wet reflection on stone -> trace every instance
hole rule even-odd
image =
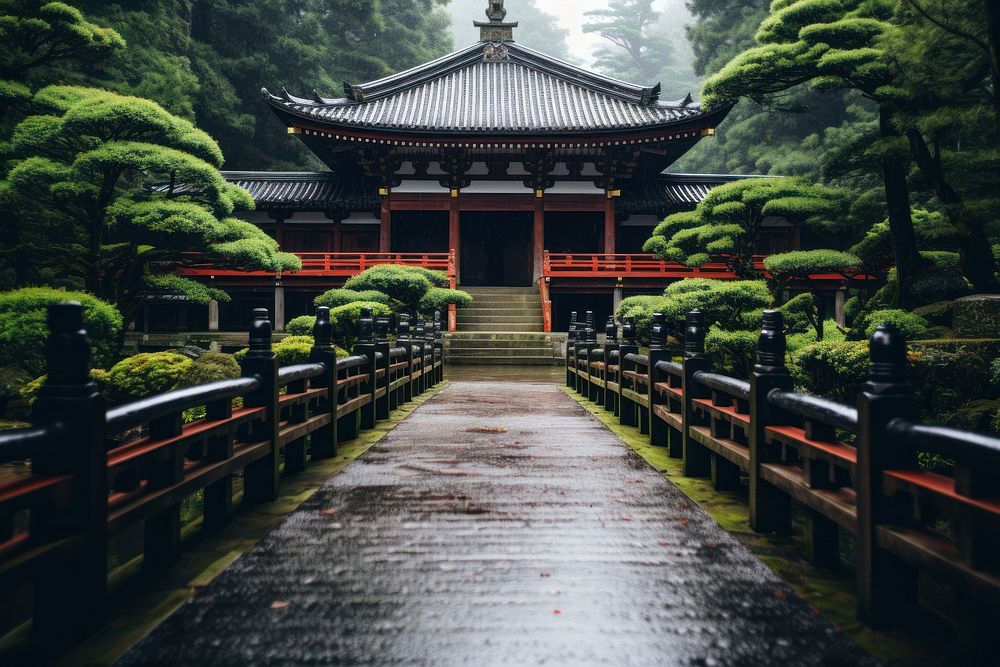
[[[334,478],[257,547],[245,555],[122,659],[121,664],[498,664],[859,664],[870,660],[699,509],[571,399],[549,383],[455,382],[420,408],[361,459]]]

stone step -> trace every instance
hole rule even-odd
[[[527,340],[503,338],[498,333],[497,337],[491,338],[468,339],[464,340],[452,340],[446,344],[446,349],[451,350],[482,349],[488,349],[492,347],[511,349],[511,348],[526,349],[553,349],[553,345],[550,341],[542,340]]]
[[[539,289],[536,287],[471,287],[459,286],[459,288],[475,296],[476,295],[539,295]]]
[[[494,322],[508,324],[516,323],[535,324],[542,324],[542,318],[540,315],[522,314],[513,314],[511,315],[466,315],[458,318],[458,324],[461,325],[465,323],[485,323]]]
[[[445,342],[464,341],[510,341],[514,340],[533,341],[550,343],[554,342],[565,344],[566,334],[538,332],[466,332],[458,331],[445,334]]]
[[[515,306],[513,307],[492,305],[486,306],[481,305],[476,307],[468,307],[460,309],[458,313],[459,317],[465,314],[489,314],[494,313],[497,315],[502,315],[524,313],[530,313],[532,314],[540,312],[540,308],[528,306]]]
[[[477,357],[484,358],[501,357],[505,358],[512,357],[525,357],[546,356],[555,358],[552,348],[548,347],[479,347],[452,349],[446,351],[446,355],[449,361],[455,356],[466,357]]]
[[[505,332],[517,333],[524,332],[528,333],[541,332],[544,326],[540,323],[536,325],[520,324],[510,324],[491,322],[483,323],[471,323],[459,324],[459,329],[469,332]]]
[[[488,358],[477,356],[461,357],[463,356],[450,356],[447,361],[448,364],[460,365],[520,365],[524,366],[539,365],[556,365],[564,363],[562,359],[542,356],[508,357],[498,357]]]

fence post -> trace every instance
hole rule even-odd
[[[249,336],[249,349],[241,364],[243,376],[256,376],[260,383],[258,388],[244,397],[244,404],[248,407],[261,407],[265,408],[263,419],[253,424],[251,438],[255,441],[270,441],[271,445],[268,454],[246,466],[244,499],[249,503],[272,501],[278,497],[279,486],[280,458],[278,439],[278,361],[272,349],[272,328],[266,308],[254,309]]]
[[[572,311],[570,317],[570,321],[568,329],[566,355],[566,386],[575,388],[576,384],[575,366],[571,367],[571,358],[573,359],[572,363],[575,364],[575,352],[576,332],[578,324],[577,319],[577,311]],[[573,355],[569,354],[572,350]]]
[[[327,388],[327,395],[322,406],[330,413],[331,423],[313,432],[311,436],[311,458],[316,459],[329,458],[336,454],[336,437],[335,432],[337,396],[337,380],[336,351],[332,341],[332,326],[329,318],[330,308],[325,306],[319,306],[316,312],[316,320],[313,331],[314,345],[310,354],[310,362],[321,363],[326,367],[324,373],[311,380],[311,386]]]
[[[442,313],[437,309],[434,314],[434,326],[435,338],[434,343],[437,353],[437,357],[440,362],[440,366],[436,368],[435,377],[438,383],[444,380],[444,336],[442,318]]]
[[[410,336],[410,328],[409,315],[404,313],[399,315],[397,342],[398,346],[403,347],[406,351],[405,357],[407,362],[406,373],[407,380],[403,386],[403,392],[401,402],[408,402],[412,400],[414,395],[414,390],[412,378],[413,370],[413,353],[414,347],[413,342]]]
[[[368,361],[365,373],[368,379],[362,384],[360,392],[371,394],[371,401],[360,408],[360,429],[367,429],[374,428],[376,420],[375,404],[376,376],[377,363],[376,354],[375,324],[370,307],[363,307],[361,311],[361,315],[358,328],[359,336],[354,348],[354,355],[365,355]]]
[[[33,458],[32,469],[35,474],[74,475],[74,496],[69,512],[32,512],[30,529],[42,535],[63,536],[68,533],[82,534],[82,542],[73,557],[47,565],[35,580],[33,638],[42,646],[58,645],[79,639],[100,626],[106,613],[107,527],[107,497],[108,493],[105,400],[89,376],[90,345],[83,323],[82,305],[74,302],[51,304],[48,310],[49,335],[46,343],[47,377],[32,407],[31,420],[34,426],[63,426],[62,435],[53,439],[53,447],[40,449]]]
[[[699,371],[707,371],[710,365],[705,353],[704,343],[707,332],[702,313],[698,310],[692,310],[687,315],[685,336],[682,381],[682,415],[681,446],[684,475],[694,477],[705,477],[711,475],[711,460],[710,453],[706,448],[691,437],[691,427],[705,425],[708,421],[696,415],[692,408],[692,401],[697,398],[708,398],[711,392],[694,380],[695,373]]]
[[[376,353],[376,368],[383,371],[382,381],[378,381],[376,374],[376,397],[378,391],[384,389],[383,395],[375,399],[375,420],[385,420],[389,418],[390,412],[390,401],[388,388],[390,380],[390,372],[389,343],[388,334],[390,321],[388,316],[378,316],[375,321],[375,349],[382,357],[382,361],[378,362]]]
[[[888,434],[885,427],[892,419],[899,418],[914,422],[919,418],[911,387],[906,382],[906,342],[901,332],[892,324],[878,326],[871,339],[869,375],[857,398],[858,419],[857,476],[856,480],[858,529],[857,550],[857,581],[859,616],[873,627],[885,627],[898,624],[911,616],[917,605],[917,572],[912,566],[877,545],[877,529],[880,524],[894,523],[897,518],[891,500],[883,493],[883,472],[888,469],[908,469],[916,466],[915,451]]]
[[[667,423],[661,418],[656,415],[655,406],[667,402],[667,398],[663,396],[654,388],[658,382],[668,382],[669,378],[656,369],[656,364],[661,361],[670,361],[671,353],[667,345],[664,317],[662,313],[654,313],[650,330],[648,395],[650,444],[654,446],[668,446],[669,430]]]
[[[785,365],[786,347],[782,313],[771,310],[764,310],[755,363],[750,375],[750,423],[748,436],[749,456],[749,501],[750,525],[757,532],[788,533],[791,527],[791,497],[761,478],[761,468],[762,464],[780,461],[781,446],[767,444],[765,434],[766,426],[784,423],[781,417],[770,405],[766,395],[773,389],[792,390],[792,380]]]
[[[633,370],[636,364],[627,361],[626,355],[638,353],[638,347],[636,340],[634,321],[633,317],[626,317],[623,323],[622,331],[623,342],[620,346],[620,355],[619,362],[620,366],[619,379],[620,396],[619,401],[620,406],[619,417],[619,424],[629,426],[637,426],[637,407],[634,401],[624,395],[624,389],[634,390],[633,382],[625,376],[625,372]]]
[[[414,390],[414,396],[418,396],[423,393],[426,387],[426,379],[423,372],[424,367],[425,335],[423,324],[420,320],[415,318],[411,328],[411,340],[413,344],[416,361],[416,368],[420,373],[415,383]]]
[[[603,380],[603,405],[605,410],[614,413],[616,409],[616,405],[617,393],[609,391],[608,386],[609,371],[608,368],[610,364],[611,352],[618,349],[617,330],[613,315],[608,317],[605,327],[606,340],[604,347],[604,358],[605,368]]]
[[[426,321],[424,325],[427,350],[430,352],[431,362],[431,368],[428,378],[427,387],[430,388],[437,384],[437,354],[438,352],[436,342],[435,326],[433,321]]]

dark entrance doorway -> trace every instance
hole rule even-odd
[[[532,285],[532,214],[515,212],[462,212],[460,222],[460,281],[463,285],[528,286]]]

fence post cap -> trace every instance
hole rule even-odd
[[[896,325],[890,323],[879,325],[870,338],[869,356],[870,360],[867,380],[862,387],[862,391],[875,394],[905,391],[909,389],[906,382],[907,360],[906,338]]]
[[[605,333],[608,343],[613,343],[617,337],[617,327],[613,315],[609,315],[605,324]]]
[[[47,377],[44,385],[85,385],[90,382],[89,369],[91,350],[83,320],[83,306],[78,302],[60,302],[50,304],[47,311],[49,332],[45,348],[47,363]]]
[[[656,312],[652,316],[652,321],[650,327],[650,350],[662,350],[666,348],[666,331],[663,313]]]
[[[253,315],[249,335],[249,350],[251,354],[256,353],[267,353],[271,352],[272,335],[272,325],[269,319],[269,313],[267,308],[254,308]]]
[[[314,347],[319,348],[329,348],[332,344],[332,326],[330,320],[330,308],[326,306],[319,306],[316,310],[316,318],[313,331],[314,339]]]
[[[776,310],[765,310],[763,314],[761,329],[758,341],[758,346],[753,372],[763,374],[788,374],[785,366],[786,344],[783,321],[783,314]]]
[[[684,345],[684,356],[688,358],[704,356],[705,347],[704,347],[706,332],[703,313],[697,309],[693,309],[686,314]]]

